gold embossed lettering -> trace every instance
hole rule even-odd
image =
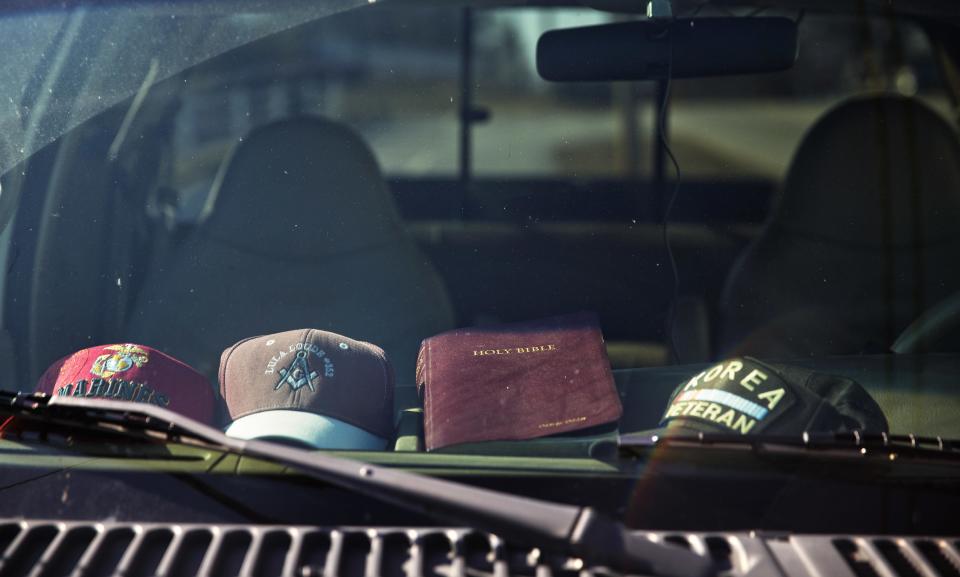
[[[545,428],[553,428],[576,423],[583,422],[587,420],[587,416],[580,416],[566,419],[561,421],[557,421],[539,424],[538,428],[544,429]]]
[[[547,345],[537,345],[511,348],[483,349],[472,351],[472,356],[476,357],[483,356],[490,356],[516,354],[521,354],[554,351],[558,350],[556,345],[551,344]]]

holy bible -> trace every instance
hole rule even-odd
[[[460,329],[438,334],[423,341],[418,356],[416,378],[424,404],[424,437],[427,451],[460,444],[493,441],[525,440],[590,428],[617,421],[623,412],[611,370],[597,316],[592,313],[578,313],[529,322]]]

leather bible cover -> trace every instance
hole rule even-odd
[[[524,323],[453,330],[426,339],[421,345],[417,365],[417,383],[424,400],[424,434],[427,451],[463,443],[530,439],[587,428],[619,420],[622,410],[597,318],[593,313],[578,313]]]

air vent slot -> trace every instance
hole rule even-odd
[[[874,545],[887,562],[894,570],[898,577],[923,577],[919,570],[915,566],[896,542],[886,539],[874,540]]]
[[[254,577],[274,577],[282,574],[286,558],[289,552],[292,541],[291,536],[283,531],[273,531],[268,533],[263,537],[252,572]]]
[[[214,563],[210,571],[211,577],[232,577],[240,574],[244,561],[249,550],[252,539],[251,534],[246,531],[233,531],[226,534],[221,541]]]
[[[669,535],[663,538],[664,542],[679,546],[689,550],[692,547],[688,538],[682,535]]]
[[[0,577],[27,575],[40,559],[50,544],[59,532],[57,528],[51,525],[44,525],[29,529],[12,552],[0,571]]]
[[[489,537],[480,533],[470,532],[465,535],[460,541],[461,554],[463,555],[466,567],[474,572],[489,574],[493,574],[493,564],[494,558]]]
[[[185,534],[179,546],[168,574],[179,577],[185,577],[196,575],[206,555],[213,537],[209,530],[200,529],[191,531]]]
[[[107,532],[94,554],[87,571],[88,577],[107,577],[115,574],[116,570],[135,534],[131,528],[117,528]]]
[[[527,548],[519,548],[508,544],[502,548],[504,559],[507,563],[509,570],[509,575],[514,576],[527,576],[532,577],[536,575],[536,570],[539,559],[539,551],[532,551]]]
[[[20,525],[16,523],[9,523],[7,524],[0,525],[0,554],[1,556],[20,533],[21,529]]]
[[[936,571],[939,576],[944,577],[960,577],[960,569],[950,557],[948,553],[944,551],[945,544],[942,545],[929,540],[921,540],[914,544],[918,551],[922,554],[924,558]]]
[[[47,566],[42,573],[42,577],[65,577],[70,575],[89,546],[97,535],[97,531],[90,527],[81,527],[68,531],[48,561]]]
[[[852,571],[858,577],[879,577],[879,575],[871,563],[868,555],[863,552],[856,543],[848,539],[837,539],[832,542],[836,549],[841,555]]]
[[[453,546],[448,537],[442,533],[434,533],[423,536],[419,539],[419,544],[421,548],[423,557],[423,575],[426,577],[445,577],[449,575],[451,566],[454,560],[453,550]]]
[[[173,532],[168,529],[155,529],[146,533],[135,554],[127,571],[128,577],[151,577],[155,574],[165,554],[173,539]]]
[[[378,574],[384,577],[399,577],[416,574],[412,565],[415,561],[412,555],[410,538],[404,533],[399,532],[381,535],[380,565]]]
[[[331,540],[328,534],[324,532],[317,531],[306,534],[303,539],[300,553],[297,565],[302,570],[298,573],[304,577],[319,577],[323,575],[325,566],[331,547]]]
[[[335,574],[339,577],[364,577],[367,559],[370,552],[370,539],[365,533],[343,533],[340,553]]]
[[[720,572],[730,571],[734,568],[733,563],[733,550],[727,538],[716,536],[710,536],[705,538],[705,544],[709,555]]]

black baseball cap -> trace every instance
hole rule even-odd
[[[660,422],[662,428],[650,433],[659,435],[709,433],[800,435],[806,432],[853,432],[882,433],[888,431],[888,423],[879,405],[859,383],[847,378],[799,367],[761,362],[755,358],[745,357],[725,360],[696,375],[683,383],[674,391]]]

